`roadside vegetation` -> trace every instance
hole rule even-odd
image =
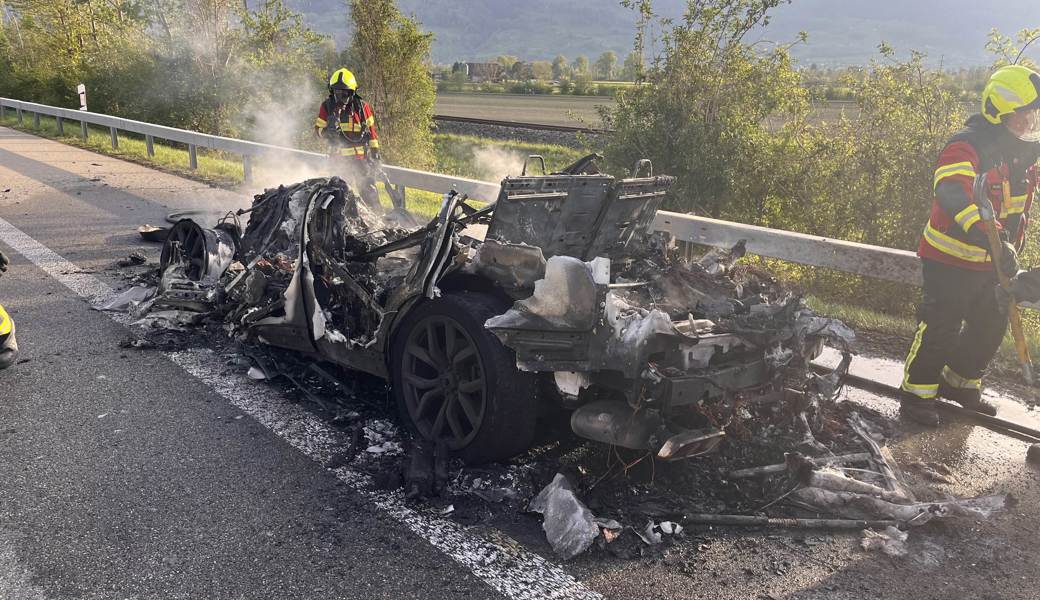
[[[548,94],[586,96],[613,96],[618,90],[638,84],[641,73],[642,56],[633,51],[619,65],[617,55],[612,51],[605,51],[591,64],[588,57],[579,54],[572,62],[565,55],[557,55],[553,61],[540,61],[526,62],[515,56],[505,55],[498,56],[487,68],[494,69],[495,76],[467,74],[467,63],[457,63],[450,65],[435,66],[430,70],[438,80],[437,92],[473,93]]]
[[[729,220],[914,251],[930,208],[932,178],[936,156],[949,136],[961,127],[969,112],[963,100],[965,79],[929,66],[920,52],[900,59],[893,48],[881,43],[878,56],[868,65],[842,73],[840,80],[855,104],[856,118],[839,113],[831,122],[813,119],[813,94],[804,74],[791,62],[789,48],[801,40],[765,45],[747,40],[784,0],[714,0],[691,2],[685,18],[669,25],[661,22],[656,46],[663,49],[643,73],[645,84],[618,92],[616,105],[602,107],[602,117],[613,135],[607,137],[605,155],[618,173],[639,158],[651,158],[656,170],[679,177],[669,208]],[[909,316],[917,296],[904,287],[817,269],[786,266],[782,274],[825,301],[850,302],[893,315]],[[989,45],[996,66],[1010,57],[1019,44],[1036,32],[1025,31],[1015,40],[994,32]],[[646,24],[654,19],[651,0],[632,1]],[[1026,264],[1040,258],[1039,245],[1032,241],[1023,257]],[[637,36],[637,50],[648,43],[649,27]]]
[[[86,84],[89,110],[179,128],[288,146],[307,147],[318,106],[326,96],[329,72],[346,64],[356,70],[364,97],[378,107],[378,128],[386,143],[385,159],[419,167],[432,165],[430,123],[435,90],[426,73],[432,37],[399,11],[394,0],[351,1],[351,11],[341,11],[342,27],[366,32],[352,37],[352,45],[338,49],[331,40],[310,30],[284,0],[152,0],[2,0],[0,8],[0,95],[58,106],[79,107],[76,85]]]

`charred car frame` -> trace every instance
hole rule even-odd
[[[852,334],[839,323],[812,315],[798,299],[784,294],[768,275],[734,261],[743,253],[713,251],[695,261],[685,260],[650,227],[673,179],[650,174],[647,163],[622,180],[597,171],[591,156],[558,173],[505,178],[497,201],[485,206],[453,191],[444,196],[438,215],[424,226],[400,207],[384,215],[370,210],[340,178],[315,179],[256,195],[244,232],[228,217],[211,230],[186,219],[172,228],[162,251],[160,288],[151,310],[219,311],[229,332],[387,379],[401,415],[418,433],[472,462],[507,458],[528,448],[545,407],[571,408],[571,428],[584,438],[653,452],[665,460],[692,456],[712,450],[724,436],[725,414],[734,415],[743,399],[790,394],[792,367],[803,367],[819,352],[824,338],[845,339]],[[814,384],[811,376],[794,385],[803,393]]]

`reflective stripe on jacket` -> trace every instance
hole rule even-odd
[[[315,121],[315,127],[326,131],[326,139],[338,149],[335,153],[341,156],[354,156],[358,158],[364,158],[366,154],[366,149],[379,149],[379,143],[374,114],[369,104],[361,100],[361,110],[344,108],[339,116],[338,123],[331,122],[335,117],[335,100],[331,97],[324,101],[320,107],[318,116]]]
[[[1037,159],[1040,154],[1040,144],[1027,144],[1011,136],[1003,125],[992,125],[978,114],[968,120],[966,127],[952,137],[942,151],[933,174],[932,188],[933,192],[931,214],[922,234],[918,248],[919,256],[967,269],[980,270],[992,269],[991,257],[979,224],[982,218],[974,198],[976,176],[985,176],[984,188],[998,218],[999,225],[1021,251],[1030,208],[1037,188]],[[1004,203],[1002,183],[1009,180],[1011,191],[1010,200]],[[950,184],[961,187],[951,192]]]
[[[11,333],[13,326],[13,321],[1,304],[0,307],[0,336],[5,336]]]

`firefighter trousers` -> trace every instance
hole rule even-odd
[[[1005,334],[1008,323],[1008,307],[997,301],[997,279],[994,271],[976,271],[964,269],[925,259],[922,263],[923,285],[923,296],[917,312],[918,325],[905,362],[902,389],[923,399],[936,398],[941,377],[951,387],[980,389],[983,372],[995,354]]]

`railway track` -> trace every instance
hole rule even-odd
[[[609,133],[611,130],[584,127],[557,125],[537,123],[495,120],[444,115],[433,115],[434,121],[463,123],[535,130],[564,132],[594,134],[602,134]]]

